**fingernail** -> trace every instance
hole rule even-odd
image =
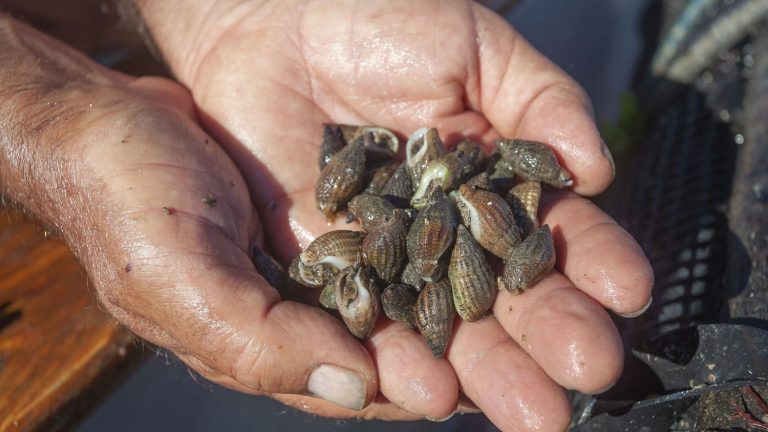
[[[365,381],[361,375],[348,369],[332,365],[322,364],[315,369],[310,375],[307,389],[310,394],[346,408],[356,410],[362,410],[365,400]]]
[[[651,296],[645,306],[638,311],[625,314],[617,314],[620,316],[626,318],[634,318],[639,316],[649,309],[648,308],[651,306],[653,299]]]
[[[432,422],[444,422],[448,420],[452,417],[453,417],[456,412],[454,412],[445,417],[436,419],[435,418],[425,417],[428,420]]]
[[[611,153],[605,141],[601,140],[602,149],[601,147],[602,152],[609,161],[611,165],[612,169],[613,176],[615,176],[616,169],[615,166],[615,162]]]

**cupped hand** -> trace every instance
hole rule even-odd
[[[253,334],[289,329],[294,339],[249,341],[230,339],[229,347],[239,347],[244,358],[261,358],[267,350],[275,363],[266,382],[257,362],[248,370],[261,379],[255,390],[295,393],[314,365],[327,362],[356,371],[367,379],[366,393],[377,390],[403,411],[438,419],[454,413],[463,393],[503,430],[560,430],[568,424],[569,410],[563,387],[596,394],[612,385],[622,369],[623,351],[619,335],[604,307],[623,315],[638,314],[649,302],[653,276],[648,263],[635,241],[602,211],[580,196],[601,192],[613,180],[613,162],[595,127],[588,98],[577,84],[533,48],[502,19],[477,4],[461,1],[306,1],[220,3],[197,22],[197,36],[183,43],[175,32],[165,32],[152,11],[145,13],[155,36],[179,79],[191,89],[205,128],[223,145],[244,176],[275,253],[286,261],[321,233],[344,225],[328,226],[315,207],[313,188],[319,172],[316,164],[323,122],[381,125],[406,136],[422,126],[436,126],[443,137],[473,136],[487,144],[498,136],[532,139],[549,143],[575,179],[574,192],[551,194],[542,205],[542,221],[553,227],[558,255],[557,272],[518,297],[500,292],[491,316],[474,323],[457,323],[445,360],[434,360],[419,335],[397,323],[381,323],[365,346],[376,367],[378,384],[367,353],[359,351],[344,335],[318,332],[319,314],[300,306],[277,303],[256,285],[251,295],[261,300],[262,322],[254,318]],[[362,413],[342,409],[310,397],[289,397],[287,402],[321,414],[341,416],[377,415],[377,404]],[[231,377],[244,384],[253,381],[246,373]],[[335,356],[347,355],[347,362],[327,355],[332,344]]]

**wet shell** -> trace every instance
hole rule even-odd
[[[426,194],[430,186],[439,184],[446,193],[456,188],[459,184],[464,172],[465,163],[454,153],[452,152],[433,160],[427,167],[422,174],[418,185],[411,200],[412,207],[419,209],[425,205],[427,200]]]
[[[541,194],[541,184],[538,182],[524,182],[517,185],[510,190],[506,199],[513,213],[515,220],[523,238],[527,237],[532,230],[538,227],[538,223],[537,216],[539,201]]]
[[[324,124],[323,137],[320,151],[319,164],[320,171],[322,171],[336,153],[342,149],[346,144],[342,131],[339,125],[329,124]]]
[[[502,159],[501,154],[496,151],[488,159],[488,167],[487,171],[489,175],[494,191],[503,196],[514,185],[515,177],[515,172],[511,165],[506,160]]]
[[[379,289],[367,268],[359,263],[340,272],[335,282],[336,304],[344,322],[351,333],[359,339],[365,339],[369,336],[373,329],[380,310]]]
[[[289,274],[290,278],[297,282],[310,287],[319,287],[324,286],[332,281],[337,273],[338,269],[328,264],[319,264],[312,266],[308,266],[303,264],[298,256],[292,262],[289,268]]]
[[[413,193],[413,186],[407,164],[404,161],[398,168],[381,191],[381,196],[388,200],[397,207],[401,208],[405,208],[409,206],[411,197]]]
[[[412,134],[406,145],[406,160],[413,185],[418,185],[422,174],[432,160],[436,159],[444,155],[446,151],[436,129],[432,128],[421,128]]]
[[[420,275],[427,282],[435,281],[441,278],[444,271],[445,262],[441,259],[443,255],[451,246],[455,237],[455,230],[458,222],[453,208],[441,187],[437,186],[430,193],[427,204],[418,214],[411,227],[407,241],[407,248],[409,261],[416,273]]]
[[[391,219],[394,211],[396,207],[383,197],[371,194],[360,194],[355,197],[349,202],[348,206],[350,213],[354,215],[360,222],[363,229],[368,232],[380,225],[386,220]]]
[[[425,283],[425,282],[408,261],[405,266],[401,275],[401,282],[408,285],[412,287],[417,291],[421,291]]]
[[[395,156],[399,149],[399,140],[393,132],[386,128],[375,126],[366,126],[338,125],[345,141],[349,143],[367,134],[370,138],[365,141],[365,148],[368,155],[371,159],[391,158]]]
[[[471,187],[487,190],[493,190],[493,185],[489,176],[487,172],[481,172],[468,180],[465,184]]]
[[[552,236],[548,225],[544,225],[534,231],[517,247],[513,251],[505,262],[504,273],[498,279],[499,289],[506,289],[513,294],[517,294],[527,289],[552,271],[555,263],[555,254]]]
[[[340,230],[328,232],[316,238],[299,256],[301,263],[306,266],[315,266],[319,264],[326,264],[334,267],[337,269],[342,269],[352,265],[358,260],[360,256],[362,243],[365,233],[360,231]]]
[[[493,304],[498,290],[490,267],[482,250],[464,225],[459,225],[456,240],[448,270],[448,274],[453,294],[453,301],[457,311],[464,321],[475,321],[485,316]]]
[[[463,163],[463,176],[468,176],[474,173],[481,171],[485,163],[485,156],[480,145],[478,143],[468,139],[464,139],[458,144],[454,152]]]
[[[516,139],[512,140],[500,139],[495,142],[504,160],[508,161],[517,174],[527,181],[533,181],[544,182],[559,188],[570,186],[573,184],[570,173],[560,166],[551,148],[539,142]]]
[[[328,309],[334,310],[338,310],[338,306],[336,302],[336,285],[333,283],[325,286],[320,295],[319,300],[320,305]]]
[[[411,286],[404,284],[391,284],[383,292],[381,298],[382,307],[385,314],[388,318],[394,321],[398,321],[403,323],[408,327],[412,329],[416,327],[414,312],[414,307],[417,297],[417,293]]]
[[[459,189],[459,193],[455,202],[460,211],[463,222],[481,246],[493,254],[504,259],[520,241],[520,236],[511,209],[504,199],[493,192],[462,185]]]
[[[455,313],[450,284],[446,277],[435,283],[427,283],[419,295],[415,306],[414,313],[419,331],[425,339],[434,357],[441,358],[445,353],[452,330]]]
[[[365,154],[362,140],[357,140],[339,151],[323,169],[318,180],[315,191],[316,203],[321,212],[331,221],[335,218],[334,214],[362,189],[365,163]]]
[[[368,233],[362,243],[362,254],[364,262],[371,266],[379,278],[390,283],[395,281],[401,272],[405,263],[407,237],[411,221],[406,212],[400,209],[395,209],[390,217],[386,218],[382,223]]]
[[[368,185],[363,192],[377,195],[379,196],[391,177],[400,165],[396,163],[389,163],[374,170],[369,181],[367,181]]]

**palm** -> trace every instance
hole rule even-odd
[[[565,165],[575,174],[577,192],[596,193],[611,180],[611,167],[603,155],[585,97],[576,85],[534,51],[496,16],[468,2],[352,2],[330,8],[327,3],[306,1],[297,6],[271,5],[252,11],[238,11],[240,18],[207,53],[197,67],[179,74],[192,90],[207,129],[222,143],[243,173],[270,240],[280,258],[288,259],[317,234],[331,229],[315,208],[313,187],[319,173],[316,165],[322,122],[383,125],[405,135],[422,126],[437,126],[443,136],[472,135],[487,143],[494,135],[521,136],[552,143]],[[621,365],[620,343],[606,313],[595,301],[620,312],[636,311],[645,303],[650,282],[646,262],[630,238],[604,215],[576,196],[561,196],[545,207],[545,220],[555,227],[561,259],[557,266],[565,275],[553,275],[522,296],[500,295],[494,309],[496,317],[457,326],[446,360],[434,360],[416,334],[394,324],[381,324],[367,346],[376,363],[382,394],[408,411],[439,417],[455,409],[460,388],[499,425],[535,427],[535,421],[562,424],[568,407],[559,385],[595,392],[613,381]]]

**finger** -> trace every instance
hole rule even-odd
[[[502,430],[527,431],[564,431],[570,420],[570,406],[564,393],[524,351],[510,338],[493,317],[488,317],[472,323],[457,321],[453,338],[447,353],[448,358],[453,366],[465,394],[472,399],[491,421]]]
[[[514,296],[503,290],[494,304],[494,315],[506,331],[541,367],[555,382],[569,389],[574,389],[586,393],[598,393],[608,389],[619,377],[623,364],[623,348],[618,332],[604,309],[585,294],[577,289],[562,274],[554,273],[522,294]]]
[[[458,384],[454,371],[447,360],[434,358],[423,339],[419,334],[400,323],[384,320],[374,332],[366,345],[377,366],[381,393],[390,401],[409,412],[435,419],[445,418],[455,411],[458,401]]]
[[[576,286],[607,308],[626,316],[635,316],[644,311],[649,305],[654,279],[653,271],[642,250],[633,238],[610,217],[591,202],[572,193],[563,192],[552,195],[541,201],[540,212],[543,222],[552,226],[558,260],[558,266]]]
[[[600,137],[593,118],[591,104],[584,90],[570,77],[536,50],[501,17],[479,5],[474,5],[479,57],[478,73],[480,85],[475,91],[478,104],[477,109],[483,112],[492,125],[502,136],[536,140],[551,145],[565,168],[570,171],[574,179],[574,190],[581,194],[595,194],[604,190],[613,179],[614,171],[612,158]]]
[[[375,398],[373,402],[361,410],[352,410],[324,400],[310,396],[289,394],[264,394],[299,410],[324,417],[390,420],[420,420],[421,416],[411,413],[398,407],[380,395]],[[230,389],[245,393],[254,393],[252,389],[233,379],[229,376],[212,369],[194,355],[176,352],[177,356],[185,363],[208,380]]]

